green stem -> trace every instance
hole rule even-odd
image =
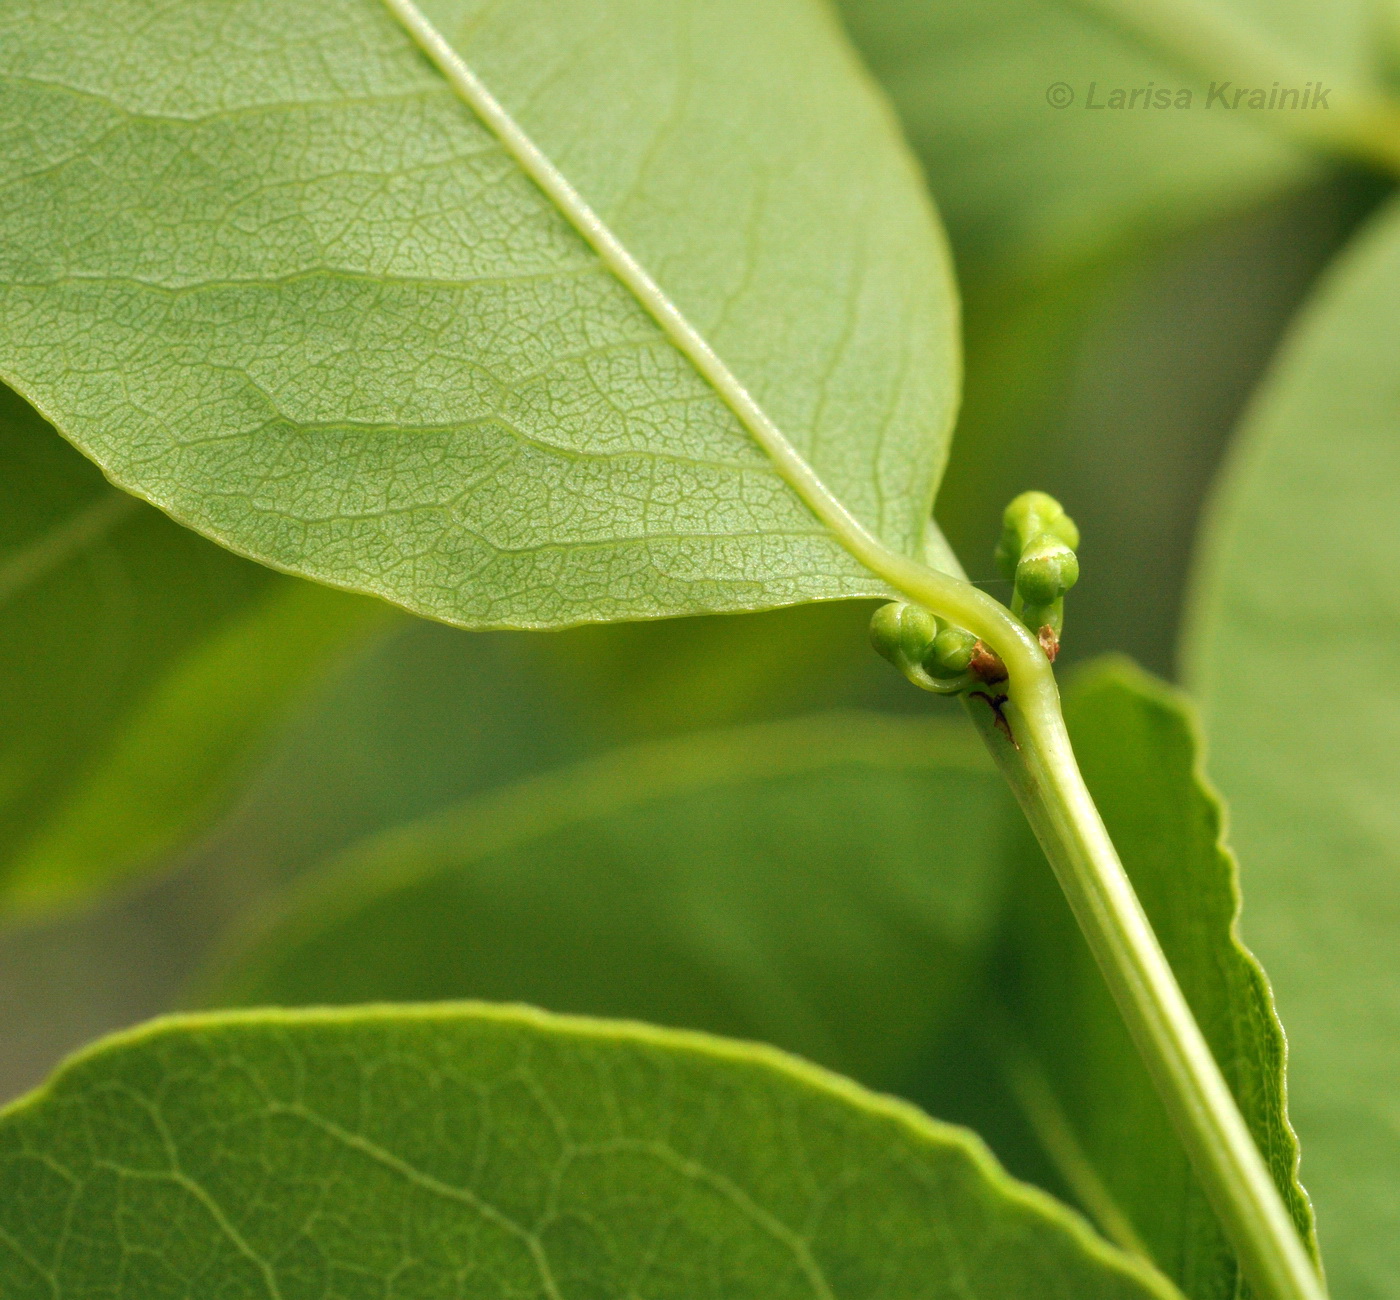
[[[999,654],[1008,669],[1009,719],[1022,748],[1001,756],[1180,1132],[1261,1300],[1319,1300],[1323,1293],[1275,1189],[1159,948],[1078,773],[1062,722],[1053,672],[1034,636],[1003,606],[969,584],[893,550],[875,535],[841,502],[684,313],[433,25],[416,0],[383,0],[450,84],[738,417],[784,479],[854,557],[909,599],[979,637]]]
[[[1040,692],[1012,693],[1002,710],[1019,749],[996,727],[981,728],[1046,854],[1190,1158],[1198,1178],[1237,1253],[1245,1275],[1260,1300],[1322,1300],[1326,1293],[1265,1163],[1179,987],[1079,773],[1058,705]]]
[[[1258,1300],[1324,1300],[1325,1289],[1151,928],[1079,771],[1063,719],[1053,669],[1033,637],[1004,607],[972,586],[882,548],[860,557],[909,599],[977,634],[1002,657],[1010,677],[995,690],[1007,698],[998,703],[1012,738],[995,725],[995,714],[982,700],[972,700],[983,735],[1016,794],[1046,854],[1186,1150],[1198,1178],[1237,1253],[1243,1271]]]

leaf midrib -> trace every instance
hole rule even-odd
[[[413,0],[383,0],[387,8],[468,107],[654,321],[728,407],[773,464],[777,472],[841,545],[872,572],[887,579],[888,567],[879,561],[896,554],[861,522],[833,492],[685,314],[569,180],[522,127]]]

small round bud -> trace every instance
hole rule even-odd
[[[876,610],[871,620],[870,635],[873,647],[900,670],[912,683],[927,691],[943,694],[957,694],[965,687],[963,675],[973,657],[976,639],[966,632],[946,626],[925,608],[901,602],[891,602]]]
[[[995,560],[1003,576],[1009,579],[1016,577],[1018,567],[1030,551],[1045,543],[1057,543],[1071,551],[1079,545],[1079,531],[1058,501],[1043,492],[1031,491],[1018,495],[1007,507],[1003,516],[1003,531],[995,552]]]
[[[1061,589],[1061,564],[1058,556],[1041,556],[1034,558],[1023,559],[1017,567],[1015,581],[1016,591],[1028,605],[1045,605],[1057,598]]]
[[[941,678],[957,677],[966,672],[972,660],[978,639],[971,633],[959,628],[949,626],[940,631],[934,640],[930,655],[925,661],[925,667],[931,675]]]
[[[892,602],[878,608],[872,616],[869,628],[870,644],[880,655],[898,666],[901,655],[900,632],[902,603]]]
[[[892,602],[878,608],[872,617],[870,628],[871,643],[877,652],[904,671],[911,665],[919,665],[929,652],[938,633],[938,622],[935,616],[920,607],[902,602]]]
[[[1058,539],[1042,534],[1024,552],[1015,572],[1016,591],[1027,605],[1047,605],[1064,595],[1078,581],[1079,565],[1076,555]]]

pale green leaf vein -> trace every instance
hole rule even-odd
[[[837,498],[704,337],[567,178],[527,134],[484,83],[411,0],[383,1],[474,113],[501,140],[503,146],[653,318],[680,351],[726,403],[774,463],[780,475],[847,549],[864,562],[891,553]]]
[[[633,1139],[616,1139],[610,1142],[591,1144],[577,1149],[576,1154],[627,1152],[645,1155],[666,1166],[690,1181],[706,1186],[727,1200],[749,1221],[789,1251],[818,1300],[835,1300],[834,1295],[806,1240],[758,1204],[734,1182],[694,1160],[682,1155],[664,1143]]]
[[[283,1115],[311,1125],[342,1145],[361,1154],[430,1194],[466,1206],[486,1220],[520,1240],[529,1252],[547,1294],[553,1300],[562,1300],[545,1252],[537,1234],[525,1227],[469,1189],[447,1183],[420,1169],[376,1143],[343,1127],[303,1106],[269,1102],[267,1108],[268,1115]]]

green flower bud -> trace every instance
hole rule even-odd
[[[977,641],[970,633],[946,626],[926,609],[902,602],[892,602],[877,609],[872,617],[870,628],[871,643],[878,652],[896,666],[909,680],[923,689],[937,693],[954,694],[962,690],[965,683],[961,680],[972,658]]]
[[[1046,535],[1058,541],[1071,551],[1077,548],[1080,540],[1079,531],[1058,501],[1043,492],[1029,491],[1019,495],[1007,506],[1003,516],[1003,532],[996,550],[996,561],[1003,577],[1011,579],[1027,549],[1038,539]]]
[[[1079,563],[1073,549],[1079,545],[1079,530],[1059,503],[1045,493],[1032,491],[1021,494],[1007,506],[1003,519],[1003,532],[996,551],[996,561],[1002,574],[1015,582],[1012,610],[1036,634],[1046,627],[1058,637],[1063,625],[1063,596],[1079,579]]]
[[[872,647],[902,671],[906,671],[910,665],[919,665],[931,649],[939,631],[938,619],[921,607],[902,602],[892,602],[877,609],[871,619],[870,632]]]
[[[959,628],[947,626],[940,631],[934,640],[931,652],[925,662],[926,670],[933,676],[946,679],[962,675],[969,668],[978,639],[971,633]]]
[[[1043,534],[1033,540],[1023,553],[1015,571],[1015,591],[1027,605],[1047,605],[1063,596],[1077,582],[1079,575],[1079,564],[1074,552],[1055,536]]]

